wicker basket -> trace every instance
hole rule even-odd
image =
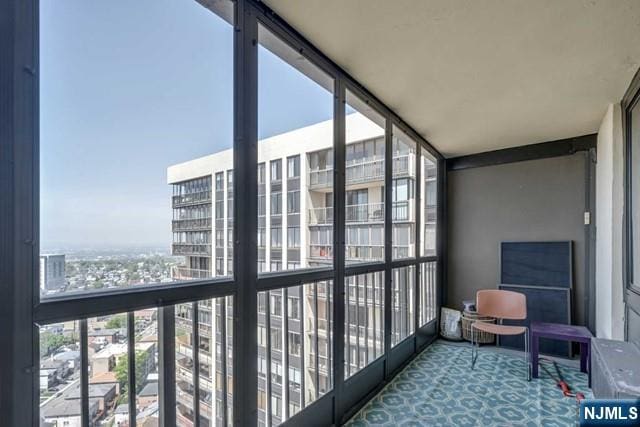
[[[461,318],[461,326],[463,339],[471,342],[472,335],[471,326],[474,322],[495,323],[496,319],[491,317],[481,316],[474,312],[464,311]],[[482,344],[490,344],[495,342],[495,335],[487,332],[476,330],[475,333],[475,342]]]

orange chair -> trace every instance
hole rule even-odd
[[[503,319],[514,320],[523,320],[527,318],[526,296],[521,293],[509,291],[492,289],[490,290],[481,290],[477,292],[476,308],[479,315],[493,317],[498,320],[498,324],[485,323],[476,321],[471,325],[472,347],[472,363],[471,367],[473,370],[478,354],[479,344],[476,343],[475,336],[476,331],[481,331],[497,335],[509,335],[511,336],[524,334],[525,364],[527,371],[526,378],[529,382],[531,378],[531,370],[529,350],[529,328],[525,326],[510,326],[502,324]]]

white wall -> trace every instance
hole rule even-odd
[[[624,317],[622,271],[622,226],[623,204],[623,146],[621,112],[620,104],[610,104],[603,119],[598,133],[597,148],[596,183],[596,335],[603,338],[624,339]]]

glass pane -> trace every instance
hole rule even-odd
[[[258,272],[266,272],[332,265],[333,251],[333,212],[332,208],[333,176],[333,80],[298,52],[287,45],[261,25],[259,29],[258,76],[258,127],[260,140],[258,150]]]
[[[43,421],[52,425],[62,425],[65,420],[74,425],[81,425],[81,404],[79,396],[80,380],[80,330],[78,321],[73,321],[42,326],[39,331],[40,349],[39,381],[40,403],[40,416]],[[89,408],[92,414],[97,414],[97,405],[95,401]]]
[[[423,149],[421,152],[421,172],[422,180],[420,201],[421,205],[420,211],[421,215],[421,237],[422,241],[421,248],[421,256],[436,256],[436,237],[437,215],[437,162],[432,156]]]
[[[195,395],[194,385],[193,332],[193,305],[190,303],[175,305],[175,336],[176,396],[176,424],[179,426],[192,427],[195,423],[194,401]]]
[[[129,371],[127,313],[103,316],[87,319],[88,343],[89,400],[98,402],[98,413],[91,415],[91,425],[99,426],[102,421],[116,416],[128,419]],[[142,380],[151,370],[151,365],[145,365],[136,371],[136,378]],[[151,348],[148,348],[149,352],[144,352],[145,359],[149,361]],[[148,367],[149,371],[144,370]],[[80,392],[78,388],[78,397]]]
[[[135,365],[136,377],[136,417],[137,425],[150,426],[159,426],[159,369],[158,362],[158,309],[146,309],[134,312]]]
[[[420,279],[420,293],[419,291],[420,301],[419,305],[420,309],[420,325],[422,326],[436,319],[437,309],[438,309],[437,292],[437,278],[436,273],[437,265],[435,261],[424,263],[421,264]]]
[[[232,423],[231,407],[233,403],[232,349],[233,337],[232,327],[233,319],[233,306],[232,297],[222,297],[218,298],[202,300],[195,303],[198,313],[197,346],[193,345],[196,341],[193,322],[194,316],[194,303],[176,305],[176,394],[177,416],[176,423],[181,426],[208,425],[224,425],[225,409],[225,392],[227,397],[227,425]],[[200,418],[198,423],[195,423],[195,403],[196,389],[198,389]],[[194,359],[197,353],[198,363]],[[198,381],[197,386],[195,380],[196,376]],[[224,344],[226,340],[226,352]],[[226,375],[227,381],[223,381]]]
[[[407,266],[409,267],[395,268],[392,272],[392,305],[391,309],[392,313],[391,332],[391,347],[395,346],[409,336],[414,333],[414,296],[415,274],[415,266]]]
[[[40,5],[40,191],[41,233],[40,287],[42,297],[68,292],[87,292],[208,277],[219,274],[229,275],[230,252],[212,245],[214,230],[232,230],[229,221],[212,222],[213,203],[222,202],[224,216],[232,202],[232,195],[212,191],[213,172],[231,164],[233,137],[233,52],[232,1],[201,2],[190,0],[129,2],[124,1],[90,2],[79,0],[41,0]],[[215,272],[213,262],[221,258],[225,267]]]
[[[384,220],[385,122],[384,118],[366,103],[348,90],[346,94],[346,116],[345,120],[346,138],[346,184],[345,205],[346,263],[351,264],[384,260]]]
[[[345,284],[347,295],[345,302],[345,378],[349,377],[372,362],[384,353],[384,272],[378,272],[346,277]]]
[[[393,230],[392,240],[393,244],[393,259],[399,259],[415,257],[415,191],[416,143],[394,126],[393,130],[392,165],[392,204],[391,202]]]
[[[332,282],[319,282],[259,293],[258,300],[264,302],[265,310],[258,308],[258,425],[267,425],[268,416],[271,415],[271,425],[278,425],[292,416],[332,389],[332,307]]]

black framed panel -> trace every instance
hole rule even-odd
[[[343,405],[347,408],[351,408],[358,404],[361,400],[375,390],[378,385],[384,382],[385,378],[385,374],[386,356],[383,356],[356,373],[345,381],[343,397],[344,400]],[[348,412],[343,415],[343,421],[345,416],[349,416]]]
[[[416,354],[416,338],[415,334],[412,334],[399,343],[391,349],[387,356],[388,371],[387,376],[390,377],[396,374],[405,364],[413,354]]]
[[[225,280],[211,284],[189,284],[173,285],[165,287],[158,286],[148,290],[134,289],[88,296],[76,296],[72,298],[65,297],[40,303],[34,309],[34,320],[38,323],[52,323],[85,318],[97,315],[113,314],[125,311],[157,307],[170,306],[181,303],[189,302],[200,299],[231,295],[236,292],[235,283],[231,281]]]
[[[257,25],[256,14],[246,1],[235,1],[236,28],[234,46],[234,161],[236,198],[234,208],[234,216],[237,225],[234,246],[234,268],[236,272],[237,288],[236,300],[234,306],[234,351],[233,364],[234,394],[247,397],[233,400],[234,425],[255,425],[257,418],[257,328],[257,175],[256,167],[258,159],[257,136],[257,77],[258,70]]]
[[[329,392],[312,403],[303,410],[281,424],[281,426],[316,426],[333,425],[333,409],[335,398],[334,392]]]
[[[416,345],[419,351],[420,350],[432,342],[438,337],[439,333],[438,328],[438,324],[436,318],[434,320],[418,328],[416,334]]]

